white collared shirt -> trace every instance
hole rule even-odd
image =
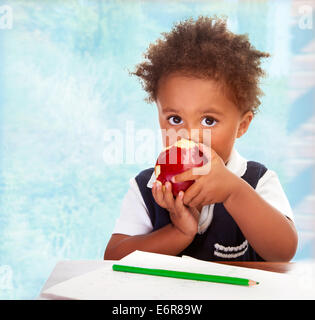
[[[143,199],[136,181],[134,177],[129,180],[129,189],[124,197],[122,202],[120,215],[116,222],[113,233],[119,233],[134,236],[132,235],[149,234],[153,229],[148,210]],[[293,221],[294,219],[292,209],[280,183],[278,176],[274,171],[268,169],[264,175],[259,180],[255,190],[261,197],[271,205]],[[234,147],[233,147],[230,158],[226,166],[231,172],[240,177],[246,172],[247,166],[247,160],[240,155]],[[203,206],[200,216],[198,226],[198,233],[202,234],[210,226],[213,216],[214,204]],[[155,178],[154,171],[146,187],[152,188]]]

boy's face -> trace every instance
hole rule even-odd
[[[213,80],[200,79],[173,73],[161,79],[159,84],[156,101],[158,109],[160,126],[164,135],[166,130],[173,129],[179,136],[199,142],[212,147],[225,163],[228,161],[236,138],[242,136],[246,131],[253,117],[251,110],[243,114],[231,100],[227,96],[217,82]],[[166,139],[166,146],[176,142],[177,138]],[[209,131],[211,131],[211,143],[209,137]],[[202,133],[205,129],[205,134]]]

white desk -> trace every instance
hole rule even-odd
[[[111,265],[114,261],[92,260],[81,260],[75,261],[67,260],[58,262],[43,287],[37,299],[40,300],[50,300],[40,294],[45,290],[59,283],[72,278],[101,268],[105,266]],[[276,272],[293,274],[306,277],[310,276],[310,280],[315,286],[315,264],[313,260],[309,262],[285,263],[252,262],[240,262],[226,263],[224,264],[236,265],[249,268],[266,270]],[[315,293],[314,296],[307,296],[306,299],[315,299]],[[290,298],[299,299],[299,297],[294,297],[294,292]]]
[[[44,285],[40,292],[40,294],[37,299],[40,300],[51,300],[42,296],[41,293],[45,290],[59,283],[72,278],[80,275],[103,267],[107,265],[111,265],[113,263],[112,261],[94,260],[67,260],[58,262],[47,280]]]

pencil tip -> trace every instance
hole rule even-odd
[[[248,284],[250,285],[248,286],[258,285],[259,283],[259,282],[251,280],[249,280]]]

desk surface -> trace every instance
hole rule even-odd
[[[43,287],[37,299],[42,300],[48,300],[41,293],[50,287],[55,285],[59,283],[72,278],[108,265],[113,263],[112,261],[94,260],[80,260],[76,261],[66,260],[57,263],[51,274],[46,282]],[[314,275],[315,271],[315,261],[308,261],[306,262],[291,262],[287,263],[277,262],[220,262],[225,264],[238,266],[242,267],[258,269],[268,271],[283,273],[296,274],[300,275],[305,273]]]
[[[242,267],[258,269],[268,271],[282,273],[294,273],[298,271],[299,270],[298,266],[300,265],[295,262],[220,262],[220,263]]]

